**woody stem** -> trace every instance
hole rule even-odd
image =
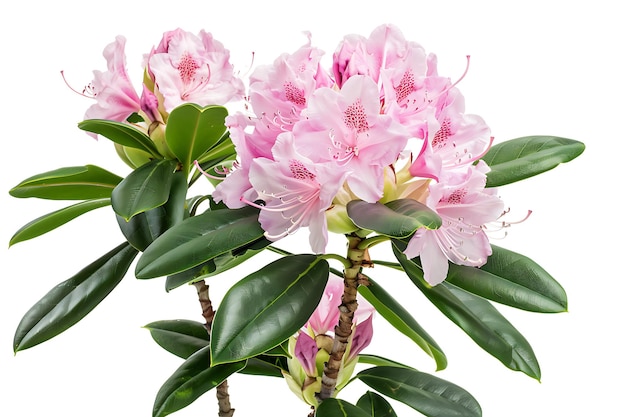
[[[359,245],[363,239],[355,235],[349,235],[347,257],[351,266],[345,269],[343,274],[344,280],[344,290],[340,306],[338,308],[340,312],[339,321],[334,330],[335,334],[333,345],[328,362],[324,365],[324,372],[322,378],[322,386],[320,391],[317,396],[319,401],[332,397],[336,387],[339,372],[346,349],[347,345],[352,334],[354,314],[359,306],[356,299],[358,285],[364,277],[361,273],[362,267],[371,265],[368,255],[367,249],[359,249]]]
[[[202,280],[193,283],[197,291],[198,297],[202,310],[202,314],[205,320],[205,328],[210,336],[211,328],[215,312],[213,309],[209,294],[209,288],[204,280]],[[216,395],[218,402],[218,406],[219,410],[218,415],[220,417],[233,417],[235,409],[231,407],[227,380],[225,380],[216,387]]]

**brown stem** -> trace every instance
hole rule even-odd
[[[202,314],[205,320],[205,328],[210,336],[213,319],[215,314],[209,295],[209,287],[204,280],[201,280],[193,283],[197,291],[199,301],[202,309]],[[227,380],[224,381],[216,387],[216,398],[217,396],[219,410],[218,415],[220,417],[231,417],[234,415],[235,409],[231,407]]]
[[[346,349],[347,345],[352,333],[354,314],[359,306],[356,299],[358,285],[363,278],[361,274],[362,266],[372,266],[366,249],[359,249],[358,246],[362,239],[357,236],[348,236],[348,258],[352,266],[344,271],[344,291],[342,297],[342,302],[339,308],[340,313],[338,325],[335,326],[335,335],[333,345],[328,362],[325,363],[321,389],[317,396],[318,400],[322,401],[333,396],[336,386],[339,372]]]

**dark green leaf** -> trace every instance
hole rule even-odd
[[[125,242],[86,267],[71,278],[57,285],[33,306],[24,316],[18,326],[15,334],[13,347],[15,352],[29,348],[50,339],[68,329],[82,319],[98,305],[117,285],[121,281],[137,253],[135,249]]]
[[[531,177],[552,169],[558,165],[572,160],[581,155],[585,148],[583,143],[575,140],[551,136],[528,136],[506,141],[492,146],[482,159],[488,164],[491,169],[487,174],[487,187],[495,187],[511,183]]]
[[[200,215],[188,218],[165,232],[150,245],[138,260],[136,270],[136,276],[141,279],[158,277],[178,273],[202,264],[220,255],[227,253],[256,241],[262,237],[264,233],[258,222],[258,210],[251,207],[232,210],[228,209],[212,211],[208,211]]]
[[[248,358],[246,365],[239,373],[249,375],[266,376],[283,378],[282,370],[288,371],[288,365],[285,357],[281,357],[264,355],[260,355],[249,359]]]
[[[411,368],[408,366],[400,363],[387,358],[375,355],[363,354],[359,354],[358,359],[359,363],[368,364],[378,366],[391,366]]]
[[[178,171],[173,174],[169,196],[166,203],[162,205],[138,214],[127,221],[117,214],[117,219],[120,229],[128,241],[132,245],[140,251],[144,251],[155,239],[167,230],[180,222],[184,219],[186,211],[186,197],[187,187],[185,175],[182,171]]]
[[[227,109],[221,106],[212,106],[202,107],[192,103],[185,103],[173,109],[169,116],[166,128],[166,141],[169,148],[182,164],[184,168],[183,170],[188,173],[194,160],[198,158],[219,142],[226,131],[225,119],[228,114]]]
[[[457,385],[431,375],[408,368],[391,367],[381,366],[367,369],[358,373],[356,377],[373,389],[380,393],[403,403],[429,417],[480,417],[482,413],[481,407],[471,394]]]
[[[83,201],[45,215],[33,220],[22,227],[12,236],[9,245],[11,245],[40,236],[78,217],[83,214],[95,209],[110,205],[110,198],[103,198],[101,199]]]
[[[13,197],[24,198],[31,197],[56,200],[86,200],[104,198],[109,198],[113,190],[122,178],[99,167],[92,165],[62,168],[33,176],[21,182],[9,192]]]
[[[529,311],[545,313],[554,313],[567,311],[567,296],[562,286],[549,274],[531,259],[511,251],[492,245],[493,253],[488,259],[486,264],[479,269],[471,267],[451,264],[446,281],[455,285],[465,290],[502,304]]]
[[[231,375],[245,368],[246,362],[242,361],[214,366],[210,366],[209,346],[207,346],[191,355],[167,380],[162,386],[157,394],[153,408],[153,417],[163,417],[175,412],[191,404],[202,395],[220,384]]]
[[[390,403],[383,397],[376,393],[368,391],[357,401],[357,406],[366,412],[369,416],[374,417],[397,417],[397,415],[393,409]]]
[[[434,340],[417,322],[409,312],[377,283],[369,277],[370,286],[359,286],[359,291],[364,298],[374,306],[377,312],[399,331],[412,340],[430,356],[434,359],[437,365],[437,370],[445,369],[447,362],[445,355],[441,349]]]
[[[166,291],[170,291],[182,285],[196,281],[202,278],[206,278],[217,275],[237,266],[251,258],[255,255],[263,251],[267,245],[272,243],[263,237],[254,245],[249,245],[241,249],[219,255],[203,264],[167,277],[166,282]]]
[[[330,398],[323,401],[316,410],[315,417],[371,417],[371,415],[362,410],[362,409],[343,400],[334,398]]]
[[[141,131],[127,124],[110,120],[96,119],[89,119],[81,122],[77,125],[80,129],[101,135],[121,145],[138,149],[147,152],[156,158],[160,158],[160,154],[150,137]]]
[[[113,210],[127,221],[135,215],[165,204],[169,197],[171,184],[176,171],[177,161],[161,159],[152,161],[135,170],[119,183],[112,192],[111,199]]]
[[[236,361],[249,358],[262,353],[278,345],[298,331],[310,317],[317,306],[324,290],[329,274],[329,266],[326,261],[314,255],[293,255],[283,257],[246,277],[237,283],[227,292],[218,309],[213,322],[211,343],[212,359],[214,364]]]
[[[441,226],[441,218],[433,211],[426,206],[412,199],[400,199],[384,204],[378,203],[369,203],[359,200],[354,200],[348,203],[347,208],[348,217],[360,228],[374,231],[387,236],[399,238],[404,238],[409,236],[415,232],[418,228],[436,229]]]
[[[529,343],[498,311],[489,301],[465,291],[451,284],[444,282],[431,288],[423,278],[423,272],[412,260],[408,260],[404,254],[394,245],[393,250],[395,255],[412,281],[433,304],[445,315],[462,329],[484,350],[499,360],[510,369],[520,371],[536,379],[540,380],[540,370],[538,362]]]
[[[148,329],[156,343],[169,352],[181,358],[186,359],[199,350],[209,345],[209,336],[204,325],[198,322],[190,320],[164,320],[150,323],[144,327]]]

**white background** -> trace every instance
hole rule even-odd
[[[237,70],[247,71],[252,50],[256,53],[255,64],[271,63],[281,52],[291,52],[307,41],[301,31],[312,31],[314,45],[327,51],[326,63],[343,35],[355,32],[366,36],[380,23],[395,23],[405,35],[439,56],[440,73],[455,79],[463,73],[466,54],[472,55],[469,73],[459,86],[466,98],[467,112],[483,116],[497,141],[533,134],[550,134],[582,140],[588,147],[581,157],[550,172],[500,190],[503,200],[519,215],[532,208],[531,219],[511,229],[508,237],[495,243],[531,257],[552,274],[568,291],[570,312],[556,315],[533,314],[502,307],[501,311],[531,342],[543,372],[542,383],[506,368],[482,350],[434,308],[402,274],[375,267],[370,273],[411,310],[447,353],[449,368],[436,374],[469,390],[482,405],[483,415],[491,417],[613,415],[623,414],[624,366],[621,334],[624,330],[624,225],[623,194],[625,87],[624,41],[626,34],[616,2],[525,1],[521,2],[451,1],[231,1],[162,1],[138,2],[111,0],[104,2],[12,2],[0,17],[0,30],[3,43],[0,88],[2,161],[0,241],[7,244],[14,231],[30,220],[64,206],[65,202],[14,199],[7,191],[26,177],[60,167],[95,164],[123,176],[130,170],[117,159],[108,140],[95,141],[76,127],[91,101],[72,93],[59,76],[62,69],[73,86],[80,89],[92,79],[92,69],[106,69],[101,50],[119,34],[127,36],[128,74],[139,83],[142,55],[159,42],[162,32],[180,27],[191,32],[207,29],[230,50]],[[91,213],[40,238],[0,250],[0,406],[6,416],[60,415],[69,417],[150,416],[156,391],[182,361],[159,348],[141,326],[156,320],[180,318],[202,320],[193,287],[184,287],[166,294],[163,280],[138,281],[130,274],[107,299],[79,324],[43,345],[12,355],[12,335],[22,316],[44,293],[123,241],[109,207]],[[308,410],[279,379],[235,375],[230,380],[232,400],[237,416],[270,415],[306,416]],[[433,373],[435,365],[421,350],[378,318],[373,342],[366,352],[386,356]],[[218,304],[229,285],[272,258],[271,254],[245,267],[209,281],[214,302]],[[213,393],[208,393],[176,416],[217,415]],[[301,231],[281,247],[306,250],[307,232]],[[366,389],[355,382],[341,396],[354,402]],[[343,243],[338,235],[330,247],[343,253]],[[419,414],[397,405],[398,414],[406,417]],[[375,259],[389,255],[374,251]]]

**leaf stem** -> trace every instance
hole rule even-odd
[[[361,241],[359,245],[358,249],[366,249],[383,242],[389,241],[391,239],[387,236],[383,235],[377,235],[370,238],[367,238]]]

